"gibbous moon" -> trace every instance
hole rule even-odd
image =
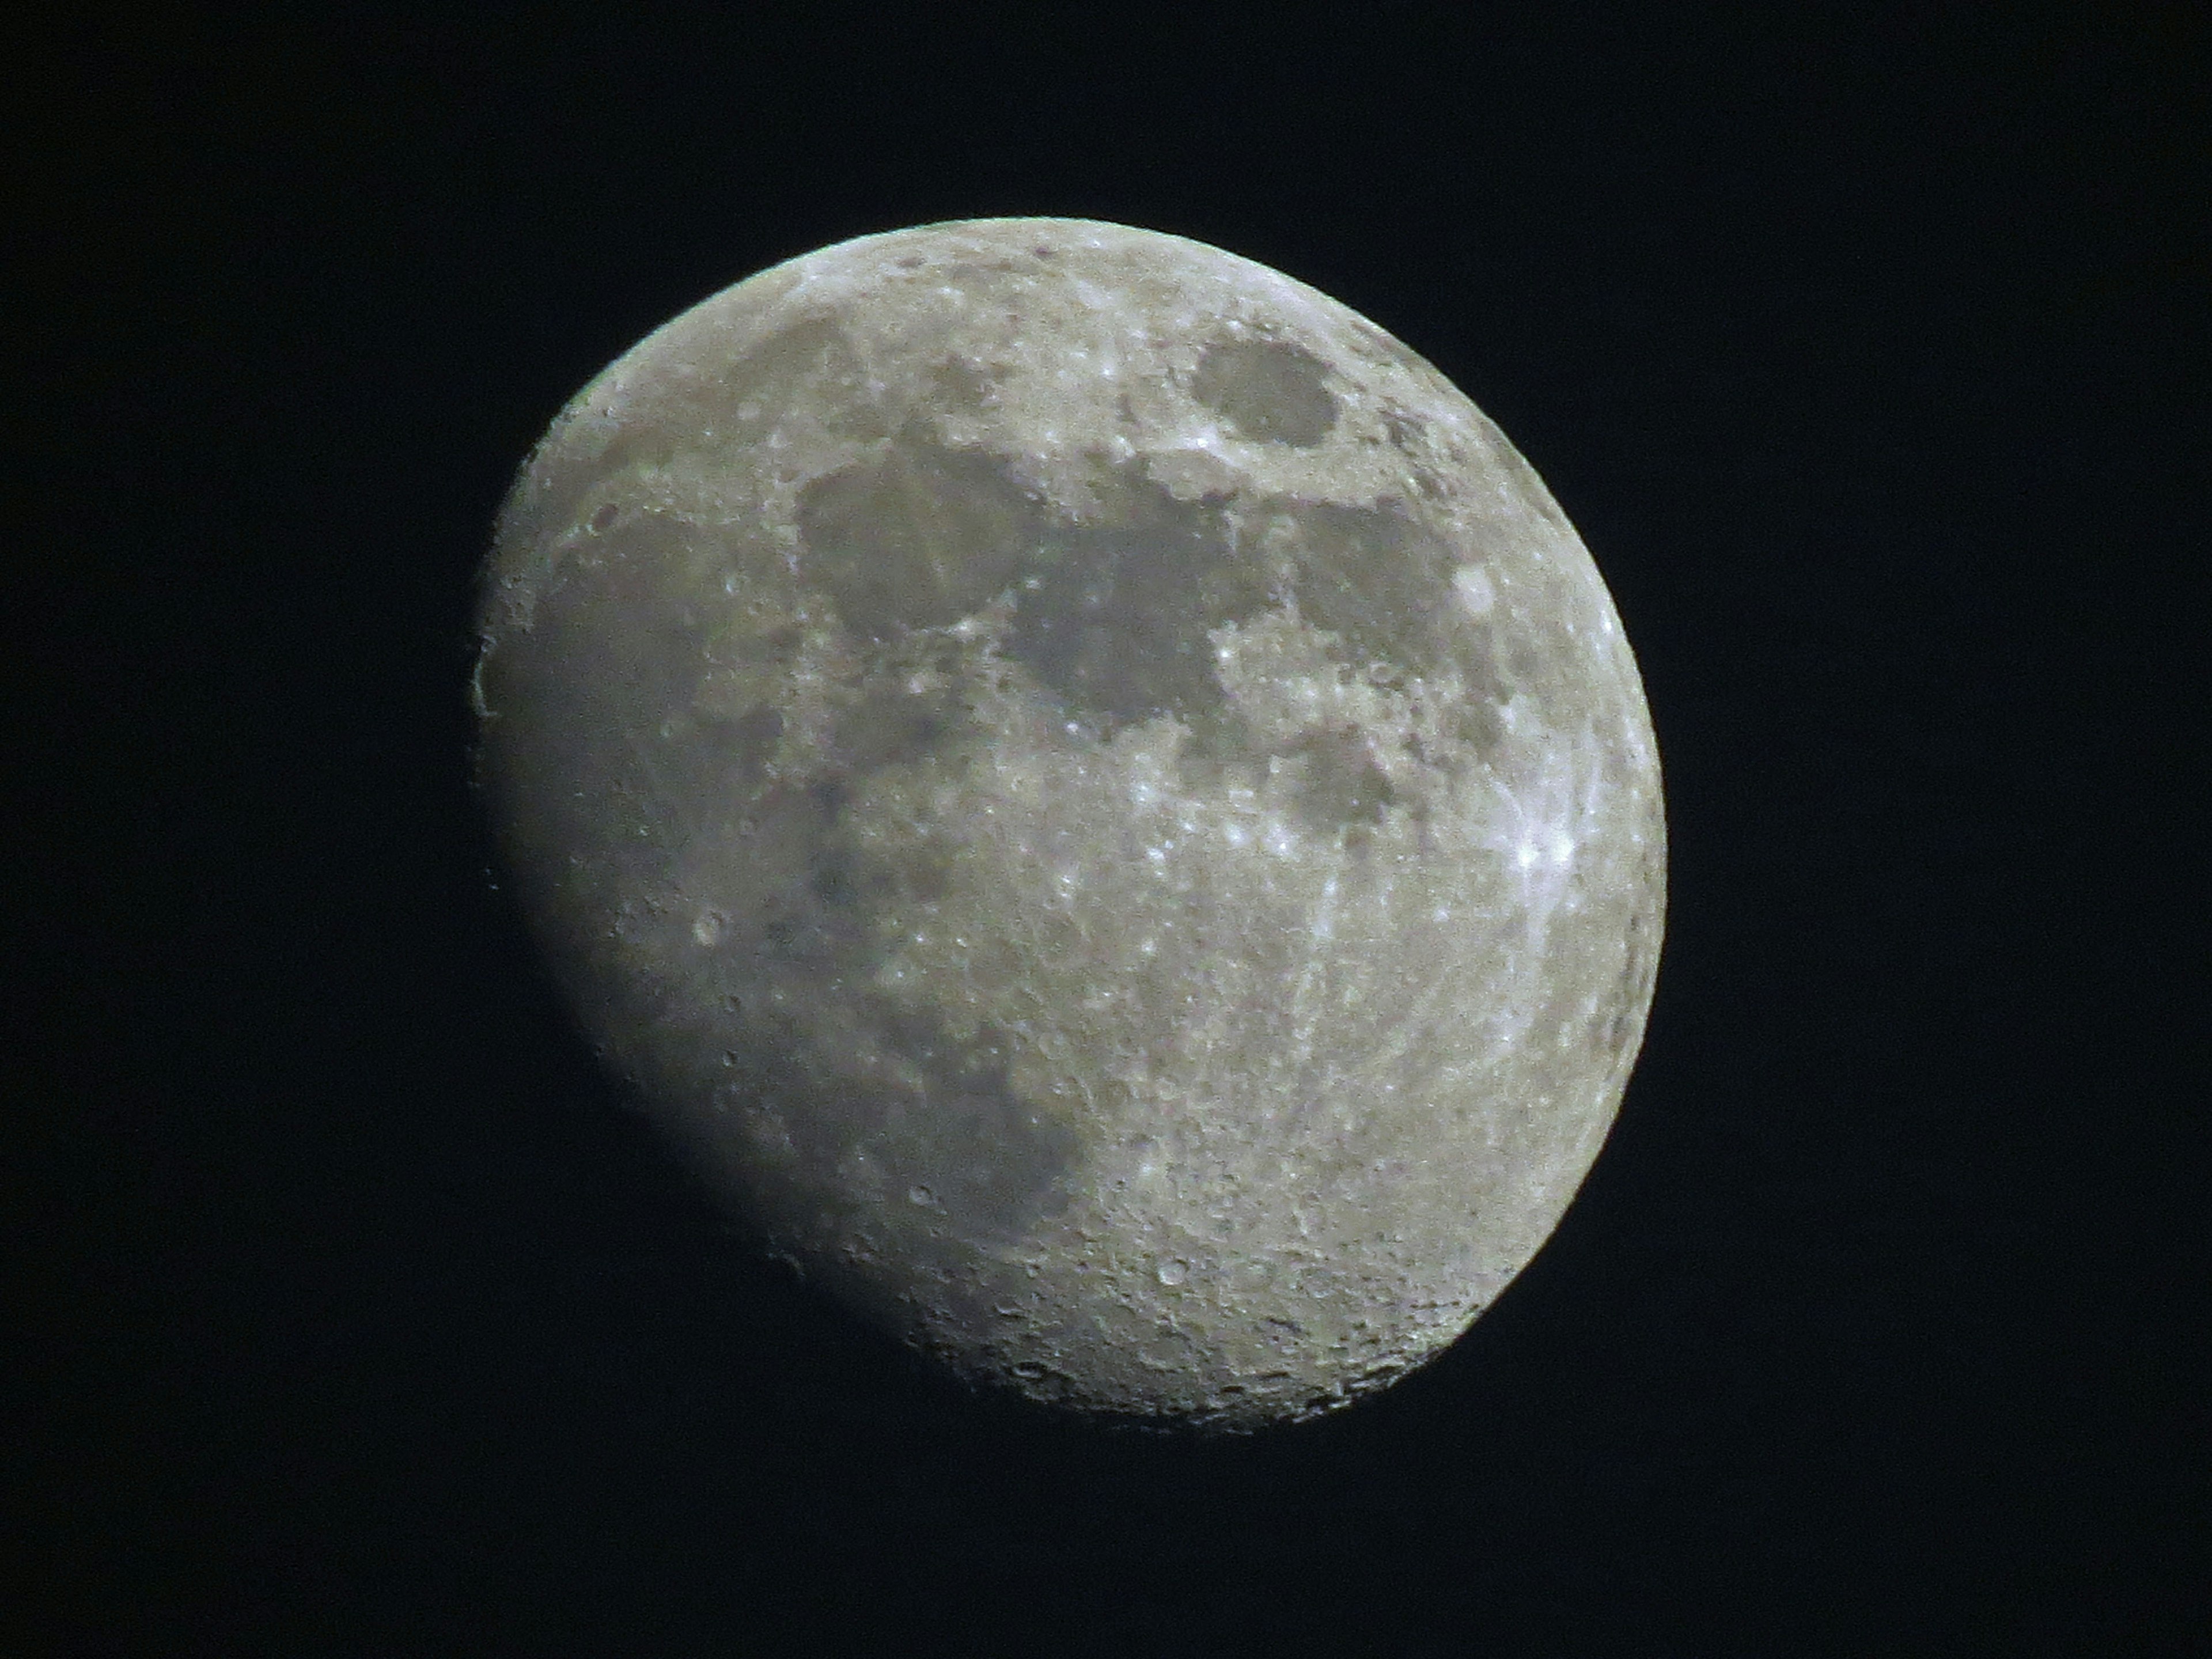
[[[1466,396],[1381,327],[1280,273],[1197,242],[1103,222],[1009,218],[931,225],[825,247],[744,280],[653,332],[575,397],[530,459],[503,512],[482,592],[478,769],[512,877],[558,981],[611,1067],[769,1244],[869,1318],[965,1376],[1091,1415],[1235,1430],[1315,1415],[1384,1385],[1455,1339],[1542,1245],[1598,1152],[1639,1048],[1661,941],[1664,854],[1660,769],[1637,666],[1600,574],[1544,484]]]

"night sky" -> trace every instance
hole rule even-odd
[[[10,562],[4,671],[11,1021],[0,1156],[0,1650],[27,1655],[694,1654],[1206,1659],[1218,1656],[2116,1654],[2205,1651],[2212,1488],[2207,1149],[2202,818],[2175,709],[2203,673],[2212,51],[2193,7],[1494,7],[892,6],[169,7],[162,24],[74,9],[0,54]],[[1456,380],[1533,461],[1584,535],[1638,652],[1667,772],[1673,872],[1667,949],[1644,1054],[1607,1149],[1552,1243],[1464,1341],[1387,1395],[1312,1428],[1204,1445],[1085,1430],[953,1391],[749,1249],[592,1067],[494,881],[465,765],[471,581],[508,479],[565,398],[652,326],[762,266],[859,233],[1013,212],[1103,217],[1195,237],[1279,267],[1376,319]]]

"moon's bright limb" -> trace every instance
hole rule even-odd
[[[1316,1413],[1384,1383],[1452,1341],[1540,1248],[1597,1152],[1639,1047],[1661,938],[1664,851],[1657,754],[1631,650],[1591,558],[1534,473],[1462,392],[1376,325],[1280,274],[1200,243],[1101,222],[1013,219],[933,225],[827,247],[743,281],[651,334],[575,398],[530,460],[503,514],[482,603],[480,769],[526,907],[580,1018],[650,1110],[695,1146],[710,1177],[781,1249],[869,1315],[966,1374],[1082,1410],[1236,1428]]]

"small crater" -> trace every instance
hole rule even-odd
[[[1470,564],[1457,570],[1453,578],[1453,587],[1462,610],[1471,617],[1478,619],[1488,617],[1495,607],[1497,597],[1496,586],[1489,573],[1480,565]]]
[[[1276,340],[1249,338],[1219,341],[1206,348],[1191,385],[1191,396],[1223,416],[1240,437],[1310,448],[1323,441],[1339,418],[1337,400],[1327,386],[1328,369],[1317,357],[1293,343]]]
[[[609,529],[619,515],[619,507],[615,503],[611,501],[602,505],[593,512],[589,521],[591,530],[595,533],[602,532]]]

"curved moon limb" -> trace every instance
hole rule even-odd
[[[708,1182],[771,1243],[869,1317],[969,1377],[1089,1413],[1236,1430],[1320,1413],[1387,1382],[1452,1342],[1540,1247],[1595,1157],[1642,1041],[1663,925],[1664,836],[1657,752],[1632,651],[1595,563],[1536,475],[1460,391],[1375,324],[1281,274],[1197,242],[1101,222],[1012,218],[930,225],[827,247],[738,283],[654,331],[576,396],[531,457],[504,509],[482,590],[478,769],[525,910],[576,1014],[647,1109],[693,1150]]]

